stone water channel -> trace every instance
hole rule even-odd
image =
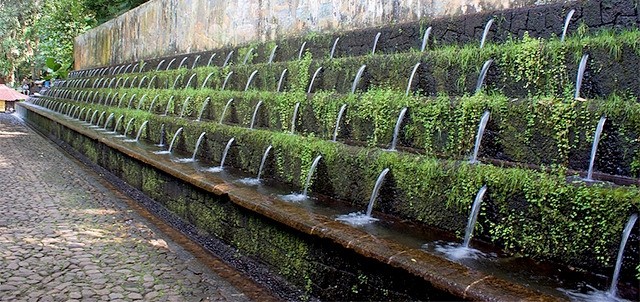
[[[0,114],[0,178],[5,185],[0,198],[0,301],[259,301],[276,300],[269,291],[249,280],[236,270],[213,257],[199,246],[150,213],[103,178],[104,174],[99,175],[86,167],[31,129],[15,114]]]

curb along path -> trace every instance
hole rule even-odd
[[[93,175],[84,170],[49,142],[24,125],[16,115],[0,114],[0,301],[249,301],[245,294],[211,271],[186,251],[161,234],[154,232],[154,227],[125,206],[121,196],[107,188]]]

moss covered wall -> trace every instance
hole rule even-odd
[[[43,132],[67,143],[73,148],[87,156],[91,161],[100,165],[158,202],[187,222],[192,224],[210,236],[220,239],[234,247],[243,255],[257,258],[274,268],[275,272],[300,288],[305,294],[298,299],[305,300],[315,297],[327,300],[456,300],[460,299],[433,288],[424,280],[405,271],[362,256],[329,240],[307,235],[232,203],[226,195],[216,195],[201,189],[136,160],[91,138],[87,137],[32,111],[26,111],[25,118]]]

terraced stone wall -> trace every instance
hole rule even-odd
[[[71,79],[60,83],[45,97],[62,112],[127,135],[137,132],[145,120],[149,123],[141,138],[147,143],[167,142],[179,127],[184,130],[175,143],[176,152],[190,155],[202,131],[207,135],[196,158],[203,163],[218,164],[228,139],[236,138],[226,164],[255,175],[263,152],[270,144],[274,148],[265,168],[268,181],[302,187],[314,156],[323,155],[310,191],[364,208],[380,170],[391,168],[374,211],[462,235],[471,201],[482,184],[489,186],[476,231],[476,238],[494,243],[507,253],[555,261],[606,274],[615,258],[622,228],[628,216],[640,210],[639,96],[640,36],[638,29],[638,6],[628,1],[581,1],[434,21],[432,36],[425,51],[419,51],[422,35],[431,24],[417,23],[324,35],[320,34],[126,63],[74,72]],[[578,178],[586,174],[596,125],[603,115],[607,118],[595,162],[596,179],[609,181],[587,185]],[[491,114],[480,150],[481,165],[468,164],[480,118],[486,110]],[[633,234],[623,271],[626,277],[638,278],[637,229]],[[585,55],[589,55],[579,98],[574,98],[578,61]],[[404,108],[409,109],[399,125],[398,152],[388,152],[398,114]],[[564,42],[558,38],[567,9],[577,10]],[[477,43],[487,19],[496,20],[487,44],[481,49]],[[493,59],[480,92],[474,90],[482,64]],[[511,34],[522,14],[529,16],[526,27],[530,31]],[[338,128],[336,142],[332,142],[338,113],[343,104],[347,108]],[[122,117],[121,123],[98,121],[98,115]],[[378,49],[373,54],[369,43],[380,32]],[[335,40],[339,38],[334,58],[328,57]],[[357,71],[364,66],[361,81],[355,82]],[[414,81],[408,81],[413,67],[417,66]],[[549,26],[537,25],[541,18],[549,21]],[[293,121],[294,109],[299,102],[298,117]],[[248,129],[255,114],[255,130]],[[274,61],[268,62],[275,48]]]

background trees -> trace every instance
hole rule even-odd
[[[72,64],[73,58],[73,38],[92,28],[149,0],[1,0],[0,5],[0,77],[4,77],[10,85],[24,77],[39,78],[46,69],[45,62],[47,58],[52,58],[60,64]]]

